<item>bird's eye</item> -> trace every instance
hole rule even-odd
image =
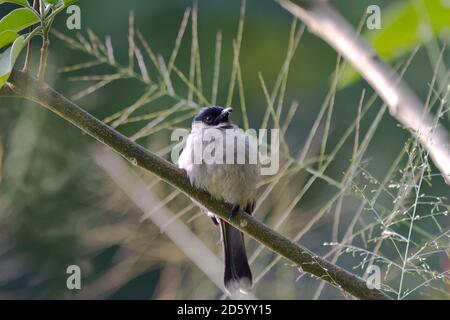
[[[212,117],[211,116],[207,116],[205,120],[205,122],[210,123],[212,121]]]

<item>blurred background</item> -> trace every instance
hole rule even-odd
[[[356,77],[328,45],[308,32],[274,1],[248,0],[245,7],[245,20],[240,19],[241,1],[198,1],[196,10],[193,2],[171,0],[81,1],[81,30],[67,30],[65,13],[57,17],[52,38],[47,81],[59,91],[99,118],[103,119],[151,150],[170,159],[170,135],[174,128],[189,128],[192,115],[206,102],[227,105],[233,72],[237,74],[231,101],[234,122],[253,128],[276,127],[262,84],[266,86],[285,133],[279,174],[263,178],[260,187],[256,217],[316,253],[361,276],[372,263],[381,268],[382,288],[394,297],[415,298],[448,298],[449,240],[447,211],[449,190],[421,149],[389,114],[367,84]],[[24,100],[0,98],[0,299],[226,299],[222,286],[222,255],[218,230],[186,197],[152,175],[129,165],[79,130],[43,108]],[[441,101],[448,90],[450,52],[444,48],[450,39],[450,4],[448,0],[412,1],[345,0],[334,5],[377,49],[390,64],[397,68],[423,101],[428,101],[432,113],[441,115],[441,123],[449,130],[448,103]],[[263,299],[345,299],[350,297],[339,290],[311,277],[251,239],[247,239],[247,248],[254,276],[254,296]],[[167,80],[160,73],[170,63],[184,15],[186,26],[175,60],[170,82],[176,94],[167,96]],[[370,30],[365,26],[366,9],[374,3],[381,8],[381,30]],[[82,273],[81,290],[67,290],[68,265],[79,265]],[[131,50],[133,73],[128,72],[130,45],[130,23],[136,50]],[[97,41],[113,50],[114,62],[96,46]],[[0,17],[14,9],[13,5],[1,5]],[[219,70],[216,100],[214,92],[214,70]],[[410,243],[407,265],[403,266],[406,243]],[[36,41],[33,66],[37,66],[39,41]],[[238,35],[240,20],[243,24],[242,43]],[[239,50],[239,68],[232,61]],[[154,52],[158,64],[156,68],[149,51]],[[220,46],[220,70],[216,58]],[[412,222],[412,238],[407,236]]]

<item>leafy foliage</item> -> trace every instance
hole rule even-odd
[[[24,46],[25,40],[24,36],[19,36],[14,42],[12,46],[7,49],[7,50],[0,54],[0,87],[2,87],[8,79],[10,74],[19,54]]]
[[[24,6],[29,6],[28,1],[26,0],[0,0],[0,4],[7,3],[12,3]]]
[[[17,32],[10,30],[6,30],[0,33],[0,47],[2,48],[12,43],[19,35]]]
[[[56,15],[65,7],[77,1],[78,0],[59,0],[45,1],[53,6],[50,12],[37,12],[31,8],[27,0],[0,0],[0,5],[4,3],[13,3],[24,7],[12,11],[0,20],[0,50],[5,47],[14,42],[11,48],[6,49],[0,57],[0,88],[4,85],[7,80],[20,52],[24,46],[36,36],[40,35],[46,37],[53,21]],[[28,27],[37,25],[40,22],[40,27],[24,35],[19,37],[19,33]],[[40,33],[35,31],[41,31]]]
[[[414,48],[420,45],[426,44],[438,37],[445,39],[450,39],[450,35],[448,31],[450,27],[450,6],[447,1],[439,0],[420,0],[416,1],[402,0],[394,2],[384,9],[381,14],[382,28],[379,30],[366,30],[363,34],[365,37],[383,59],[390,61],[397,59],[404,56],[413,51]],[[347,86],[359,79],[358,73],[348,65],[344,70],[340,84],[341,88]]]
[[[39,22],[40,20],[38,16],[31,10],[27,8],[20,8],[11,12],[0,20],[0,30],[10,30],[18,32],[26,28]]]

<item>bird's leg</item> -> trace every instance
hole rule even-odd
[[[239,205],[233,205],[230,216],[230,218],[232,218],[238,213],[240,209]]]
[[[219,223],[216,217],[210,217],[213,223],[213,224],[217,226]]]

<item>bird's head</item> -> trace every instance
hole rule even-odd
[[[229,115],[232,111],[232,108],[226,108],[215,106],[210,107],[202,108],[198,114],[194,117],[193,122],[194,124],[201,123],[206,126],[211,127],[220,126],[218,125],[226,124],[230,123],[229,119]]]

